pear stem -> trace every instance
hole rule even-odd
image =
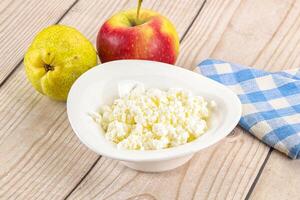
[[[139,16],[141,7],[143,0],[138,0],[137,14],[136,17],[137,24],[139,24]]]

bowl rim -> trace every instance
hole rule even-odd
[[[242,105],[239,99],[235,93],[225,86],[217,82],[197,73],[190,70],[185,69],[181,67],[160,62],[144,60],[137,60],[132,59],[128,60],[118,60],[104,63],[96,66],[92,68],[83,74],[75,81],[70,90],[68,95],[67,102],[67,111],[68,119],[74,132],[82,143],[95,152],[100,155],[114,159],[125,161],[136,162],[149,162],[167,160],[175,159],[181,157],[198,152],[199,151],[218,142],[227,136],[237,125],[241,117],[242,113]],[[216,85],[223,88],[232,98],[234,102],[236,110],[236,114],[231,123],[226,126],[221,130],[214,130],[217,132],[217,136],[203,144],[199,147],[197,141],[202,138],[200,137],[193,141],[185,144],[174,147],[158,150],[133,150],[117,149],[116,147],[116,152],[122,152],[122,154],[112,152],[102,151],[94,147],[82,137],[73,121],[73,112],[72,107],[76,100],[78,85],[81,84],[81,80],[87,77],[95,71],[100,70],[110,65],[115,64],[119,64],[123,66],[126,64],[138,63],[142,63],[141,62],[150,64],[159,65],[170,68],[183,71],[190,73],[194,75],[200,76],[208,81],[212,82]],[[99,65],[101,68],[99,69]]]

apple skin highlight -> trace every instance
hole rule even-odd
[[[103,24],[99,31],[97,38],[97,48],[99,57],[102,63],[115,60],[126,59],[135,59],[150,60],[173,64],[176,62],[179,50],[179,38],[174,26],[172,24],[168,19],[153,11],[142,9],[140,12],[139,22],[136,21],[136,9],[121,12],[113,16]]]

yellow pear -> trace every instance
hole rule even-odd
[[[97,54],[92,44],[78,31],[74,28],[63,25],[54,25],[46,28],[37,34],[25,55],[24,62],[27,77],[35,89],[41,93],[53,99],[64,101],[66,100],[70,89],[75,80],[83,73],[97,64]]]

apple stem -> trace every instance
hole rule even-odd
[[[139,24],[139,18],[140,10],[143,0],[138,0],[137,14],[136,17],[137,24]]]

